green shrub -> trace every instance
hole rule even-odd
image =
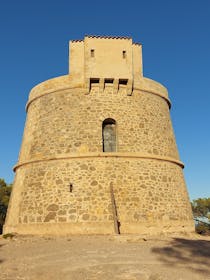
[[[210,235],[210,225],[208,225],[203,223],[199,223],[196,227],[196,231],[198,234],[205,235]]]
[[[7,182],[3,181],[5,180],[0,178],[0,235],[2,232],[3,224],[4,224],[6,216],[9,200],[12,188],[12,186],[5,183]]]
[[[4,234],[2,237],[5,239],[10,238],[11,239],[16,235],[13,233],[6,233],[8,234]]]

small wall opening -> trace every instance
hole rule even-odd
[[[116,152],[116,122],[114,119],[108,118],[103,121],[102,128],[102,134],[103,148],[103,152]]]
[[[90,84],[95,84],[99,83],[99,78],[90,78]]]
[[[99,85],[99,78],[90,78],[90,90],[95,86]]]
[[[119,85],[127,85],[128,81],[127,79],[119,79]]]
[[[126,57],[126,51],[124,50],[123,49],[122,54],[123,59],[127,58]]]
[[[113,84],[114,80],[115,79],[109,78],[107,80],[107,78],[104,80],[105,84]]]
[[[91,49],[90,52],[91,57],[95,57],[95,50],[93,49]]]

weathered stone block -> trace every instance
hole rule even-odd
[[[45,216],[44,222],[48,222],[55,219],[56,215],[56,213],[54,212],[49,212],[46,217]]]
[[[50,204],[47,208],[48,211],[57,211],[59,209],[58,205],[54,204]]]

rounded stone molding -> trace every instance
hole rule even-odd
[[[184,168],[184,164],[180,161],[173,158],[146,154],[136,153],[122,153],[118,152],[112,153],[106,153],[102,152],[100,153],[87,153],[79,154],[61,155],[54,157],[45,158],[41,159],[37,159],[24,162],[20,162],[16,164],[13,168],[14,172],[15,171],[20,167],[30,164],[41,162],[53,161],[58,160],[67,160],[80,159],[87,158],[85,159],[92,158],[119,158],[138,159],[150,159],[163,161],[170,162],[176,164],[182,168]]]

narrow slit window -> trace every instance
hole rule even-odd
[[[103,121],[102,128],[103,152],[116,152],[116,123],[114,119],[108,118]]]
[[[95,57],[95,50],[93,49],[91,49],[90,53],[91,57]]]
[[[123,59],[127,58],[126,57],[126,51],[124,49],[122,53]]]

